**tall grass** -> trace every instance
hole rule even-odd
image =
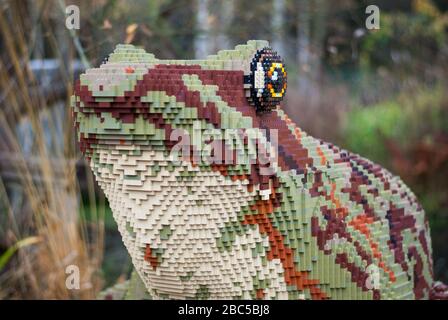
[[[71,69],[74,53],[73,43],[68,43],[65,52],[61,52],[57,33],[44,11],[45,2],[36,1],[37,14],[46,42],[60,64],[61,83],[54,84],[54,87],[63,85],[65,92],[41,92],[42,84],[30,68],[29,63],[39,41],[36,37],[36,30],[29,24],[32,19],[23,2],[2,2],[0,10],[0,43],[2,47],[0,63],[0,170],[0,251],[3,263],[0,267],[0,298],[51,299],[82,299],[95,298],[102,285],[99,273],[103,256],[103,242],[104,234],[103,211],[95,208],[96,199],[93,176],[82,161],[76,147],[70,112],[65,112],[64,120],[49,116],[56,101],[61,101],[68,107],[68,100],[71,94],[73,75]],[[76,168],[87,168],[85,184],[89,200],[90,220],[82,219],[79,213],[85,211],[82,207],[80,182],[76,173]],[[70,265],[78,266],[80,273],[80,290],[68,289],[66,285],[66,268]],[[32,131],[31,152],[25,150],[17,130],[18,123],[27,121]],[[63,122],[62,138],[56,128]],[[47,142],[49,134],[51,141],[62,141],[61,145]],[[62,22],[64,17],[61,11]]]

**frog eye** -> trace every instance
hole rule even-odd
[[[249,91],[248,94],[248,101],[255,106],[258,111],[271,111],[281,102],[286,92],[287,84],[287,74],[285,70],[285,66],[280,56],[270,48],[267,47],[257,51],[252,60],[250,66],[250,74],[245,80]]]

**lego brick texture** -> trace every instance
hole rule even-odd
[[[150,297],[159,299],[428,299],[433,280],[431,242],[424,212],[411,190],[397,177],[368,160],[308,135],[289,119],[279,104],[287,89],[287,67],[266,41],[250,41],[231,50],[224,50],[203,60],[160,60],[140,48],[120,44],[100,67],[87,70],[76,83],[71,105],[79,145],[108,201],[133,264]],[[207,148],[210,132],[214,135],[213,141],[222,142],[223,153],[242,156],[225,161],[204,161],[199,155]],[[192,138],[188,146],[188,156],[173,162],[172,152],[176,145],[171,136],[180,130]],[[257,150],[270,150],[270,171],[266,172]],[[249,131],[254,134],[248,139],[243,137]],[[257,145],[255,153],[250,143]],[[271,132],[277,132],[275,140]]]

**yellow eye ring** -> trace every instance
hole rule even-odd
[[[268,47],[257,51],[250,65],[250,75],[245,76],[245,83],[249,92],[248,97],[249,102],[255,106],[257,111],[268,112],[276,108],[285,95],[287,78],[284,64],[280,56],[270,48]]]

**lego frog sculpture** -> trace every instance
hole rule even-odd
[[[153,298],[178,299],[190,298],[229,299],[418,299],[446,296],[446,286],[434,284],[429,229],[423,209],[410,189],[397,177],[368,160],[308,135],[291,120],[279,105],[287,90],[287,70],[280,56],[264,41],[250,41],[231,50],[221,51],[203,60],[159,60],[144,50],[130,45],[119,45],[100,67],[87,70],[76,83],[71,105],[80,147],[109,203],[123,240],[147,295]]]

